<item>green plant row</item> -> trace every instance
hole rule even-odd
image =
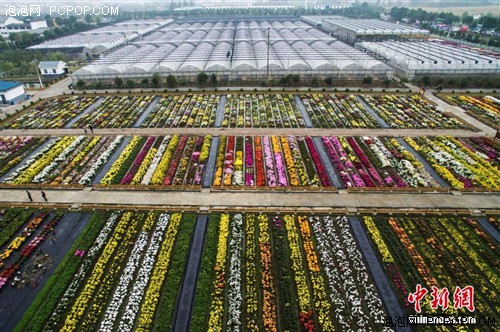
[[[201,332],[206,330],[206,320],[210,307],[210,303],[212,287],[212,283],[215,273],[213,266],[216,256],[219,223],[220,219],[220,215],[211,214],[209,218],[203,251],[195,294],[193,310],[190,325],[190,331],[195,332]]]
[[[179,229],[175,247],[172,255],[171,268],[165,281],[160,301],[159,307],[156,314],[155,324],[153,330],[158,332],[165,331],[171,331],[174,323],[174,310],[177,303],[178,294],[183,277],[190,249],[190,243],[196,222],[196,216],[193,214],[183,214],[182,221]]]

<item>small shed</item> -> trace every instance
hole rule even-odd
[[[0,81],[0,102],[3,104],[14,104],[25,99],[25,92],[23,84],[21,82],[9,81]]]
[[[49,76],[55,76],[53,75],[61,76],[67,73],[67,65],[65,62],[61,61],[41,61],[38,66],[39,69],[41,74],[45,76],[45,75]]]

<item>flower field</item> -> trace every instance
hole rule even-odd
[[[197,186],[201,185],[204,168],[210,152],[211,136],[202,137],[173,135],[167,136],[133,137],[101,181],[102,185],[118,184],[123,185],[193,185]]]
[[[151,113],[147,117],[140,127],[156,127],[160,128],[181,127],[214,127],[216,114],[220,97],[218,95],[200,94],[194,95],[173,95],[163,96],[155,106]]]
[[[440,176],[450,184],[452,188],[459,189],[475,187],[476,188],[500,189],[500,161],[499,163],[500,150],[497,144],[487,139],[481,138],[463,138],[441,137],[432,138],[422,137],[417,138],[405,138],[408,144],[421,154],[433,167]]]
[[[91,124],[95,128],[109,128],[132,127],[154,98],[154,95],[146,95],[144,96],[114,96],[106,97],[101,104],[90,112],[85,114],[72,125],[73,128],[82,128]]]
[[[241,186],[274,187],[279,186],[283,187],[296,186],[331,186],[330,182],[316,148],[311,137],[275,136],[252,137],[234,136],[222,137],[220,141],[216,165],[216,170],[213,186]]]
[[[301,96],[301,100],[314,126],[318,128],[376,128],[381,126],[377,122],[364,108],[357,100],[354,95],[336,94],[308,94]]]
[[[500,101],[498,98],[491,96],[447,96],[446,100],[452,103],[457,105],[463,109],[469,114],[484,122],[493,128],[500,130]]]
[[[29,155],[44,142],[45,142],[46,138],[38,138],[27,136],[24,137],[19,136],[15,137],[0,137],[0,177],[6,173],[25,158]]]
[[[23,318],[18,329],[27,329],[31,331],[54,330],[64,331],[85,330],[113,331],[148,330],[170,330],[172,322],[177,294],[186,262],[191,234],[194,227],[195,216],[177,213],[141,212],[95,213],[83,232],[58,268],[59,278],[49,280],[28,312]]]
[[[471,305],[456,306],[461,294],[456,292],[456,287],[465,288],[471,285],[474,289],[473,298],[474,316],[483,316],[500,319],[498,312],[498,294],[500,290],[500,260],[500,245],[488,235],[473,218],[467,217],[396,217],[364,217],[364,225],[383,264],[382,264],[403,307],[408,314],[415,313],[415,304],[410,295],[414,293],[418,283],[430,292],[420,302],[422,314],[470,315]],[[447,309],[430,302],[432,286],[442,290],[445,286],[449,292],[449,305]],[[485,326],[480,329],[493,332],[494,328]]]
[[[391,128],[443,128],[447,129],[466,128],[465,125],[455,118],[447,115],[438,111],[435,106],[431,104],[425,99],[417,95],[410,96],[404,95],[390,95],[383,94],[379,95],[359,95]]]
[[[100,97],[71,96],[73,97],[56,98],[47,100],[42,102],[38,105],[28,111],[8,125],[9,128],[61,128],[73,118],[83,112],[88,107],[94,103]]]
[[[349,137],[323,136],[322,140],[328,155],[340,179],[345,187],[397,187],[401,188],[408,187],[434,187],[439,186],[419,161],[393,138],[362,137]]]
[[[195,331],[286,331],[381,330],[384,313],[381,301],[369,275],[345,217],[326,217],[285,215],[280,216],[228,214],[210,216],[205,247],[195,297],[191,327]]]
[[[59,184],[74,184],[89,185],[97,173],[108,160],[113,152],[122,140],[122,136],[114,137],[106,137],[96,136],[92,137],[84,136],[67,136],[55,139],[48,144],[40,151],[34,155],[7,177],[2,182],[15,184],[34,183]]]
[[[243,127],[250,128],[291,128],[304,127],[305,123],[291,94],[229,94],[226,101],[223,120],[222,127],[239,128]]]

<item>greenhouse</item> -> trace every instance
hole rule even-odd
[[[167,20],[139,20],[127,21],[104,27],[67,36],[44,42],[40,44],[29,47],[29,49],[56,49],[78,47],[84,47],[90,50],[92,55],[97,55],[115,48],[146,34],[147,34],[173,21],[171,18]]]
[[[243,80],[262,80],[276,78],[289,74],[297,74],[303,77],[332,77],[336,79],[349,79],[370,76],[382,79],[392,76],[392,69],[370,55],[347,45],[300,21],[255,20],[251,21],[177,22],[155,29],[149,33],[105,55],[101,55],[100,59],[74,73],[72,79],[90,81],[111,80],[117,77],[138,80],[148,78],[157,73],[163,77],[171,74],[179,78],[193,79],[201,72],[217,75],[219,79]]]
[[[384,58],[390,66],[394,67],[396,75],[410,79],[423,76],[465,76],[496,75],[500,75],[500,61],[494,57],[482,55],[469,49],[461,48],[436,42],[393,42],[364,42],[357,44],[357,47],[367,52],[376,54],[380,58]]]
[[[340,16],[305,16],[300,18],[309,24],[320,27],[321,29],[342,41],[352,45],[357,42],[364,41],[400,40],[418,40],[427,39],[430,31],[417,28],[383,21],[374,19],[353,19]]]

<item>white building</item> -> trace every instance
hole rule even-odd
[[[33,33],[41,33],[48,28],[46,21],[43,20],[39,21],[31,21],[26,23],[14,17],[8,16],[0,16],[0,36],[7,39],[10,33],[18,33],[23,31]]]
[[[25,99],[25,93],[23,84],[19,82],[9,81],[0,81],[0,104],[14,104]]]
[[[61,61],[41,61],[38,66],[40,73],[44,76],[64,75],[66,73],[67,65],[65,62]]]

